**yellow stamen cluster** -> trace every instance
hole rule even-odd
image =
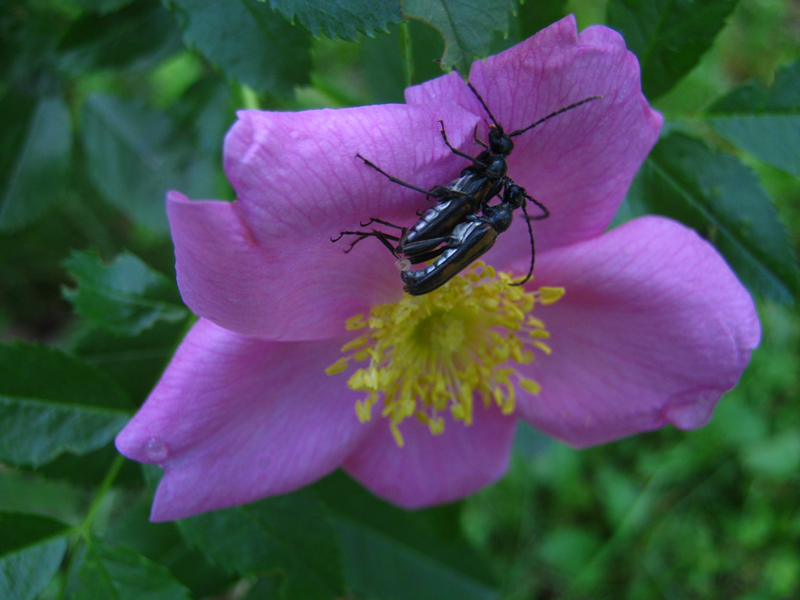
[[[413,416],[428,426],[432,434],[441,434],[444,428],[443,413],[449,410],[453,418],[469,426],[473,421],[473,403],[477,397],[487,408],[495,403],[504,414],[511,414],[515,409],[516,385],[533,394],[539,393],[540,384],[517,373],[515,365],[529,364],[534,359],[533,348],[549,354],[552,349],[544,342],[550,336],[543,322],[530,314],[536,303],[544,305],[556,302],[564,293],[564,288],[542,288],[530,293],[520,286],[511,286],[511,275],[498,273],[478,261],[469,271],[463,273],[435,292],[421,296],[405,296],[398,303],[378,305],[372,308],[369,316],[357,315],[346,322],[348,330],[369,330],[342,347],[343,357],[325,371],[330,375],[345,371],[351,361],[369,363],[354,372],[348,382],[349,388],[366,392],[366,397],[356,403],[356,412],[362,422],[370,421],[373,407],[382,400],[381,416],[388,417],[398,447],[404,445],[399,425],[405,418]]]

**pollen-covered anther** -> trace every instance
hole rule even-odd
[[[347,330],[369,329],[341,348],[345,355],[325,371],[331,375],[346,371],[351,361],[368,363],[353,372],[348,381],[350,389],[366,392],[366,397],[356,403],[356,414],[363,423],[372,419],[374,406],[381,401],[380,415],[389,419],[392,434],[399,447],[404,444],[400,426],[406,418],[413,417],[427,426],[433,435],[443,434],[445,413],[469,426],[474,420],[476,399],[488,409],[494,404],[506,416],[514,412],[518,388],[535,395],[542,389],[538,383],[518,373],[517,367],[532,362],[535,349],[548,355],[552,350],[543,342],[551,336],[542,321],[530,315],[536,304],[553,304],[565,293],[563,288],[541,288],[531,292],[514,285],[512,275],[498,273],[481,262],[476,262],[471,269],[454,278],[436,292],[420,296],[405,296],[399,302],[374,306],[368,316],[357,315],[346,322]]]

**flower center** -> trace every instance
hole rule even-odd
[[[544,287],[532,292],[511,284],[511,276],[505,273],[495,274],[494,269],[478,261],[471,269],[456,277],[434,293],[421,296],[405,296],[397,303],[378,305],[372,308],[368,317],[357,315],[347,320],[347,330],[369,329],[343,347],[344,356],[325,371],[330,375],[346,371],[350,362],[367,363],[352,374],[348,382],[350,389],[366,392],[366,397],[356,403],[356,413],[362,422],[370,421],[375,404],[382,401],[381,416],[387,417],[398,446],[404,445],[399,426],[406,418],[414,417],[427,425],[433,435],[444,431],[443,413],[448,410],[454,419],[468,425],[473,422],[473,405],[476,398],[487,408],[495,403],[505,415],[514,412],[517,386],[535,395],[541,390],[539,384],[517,372],[516,367],[534,360],[534,348],[548,355],[552,350],[543,340],[550,337],[543,322],[530,314],[536,304],[553,304],[564,294],[564,289]]]

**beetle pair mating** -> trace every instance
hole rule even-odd
[[[473,140],[484,149],[476,158],[455,148],[448,141],[443,122],[439,121],[442,138],[451,152],[472,162],[452,182],[426,190],[392,176],[364,157],[357,155],[366,165],[398,184],[436,199],[436,204],[423,213],[413,226],[406,228],[375,217],[360,226],[365,227],[375,223],[399,230],[398,236],[374,228],[369,231],[343,231],[331,241],[336,242],[346,235],[357,237],[344,252],[349,253],[357,243],[369,237],[376,237],[398,259],[405,291],[412,295],[424,295],[440,287],[490,249],[499,235],[510,227],[515,209],[522,208],[527,223],[531,247],[531,260],[528,273],[523,280],[511,285],[522,285],[532,277],[535,259],[535,247],[531,221],[549,217],[549,211],[507,175],[507,158],[514,148],[513,138],[562,113],[602,97],[592,96],[562,108],[521,129],[506,133],[472,84],[466,83],[491,119],[488,144],[478,139],[476,126]],[[527,211],[528,200],[536,205],[542,213],[531,217]],[[409,266],[434,261],[420,270],[411,270]],[[501,202],[493,205],[488,203],[498,196]]]

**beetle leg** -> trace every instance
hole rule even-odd
[[[411,257],[407,257],[410,263],[414,265],[423,263],[439,257],[447,248],[446,246],[442,246],[416,256]]]
[[[464,158],[481,167],[487,170],[488,166],[483,163],[479,161],[474,157],[457,149],[450,144],[447,137],[444,127],[443,120],[438,121],[440,128],[440,132],[443,138],[444,142],[450,150],[453,153]]]
[[[400,259],[401,257],[398,253],[397,249],[391,244],[389,240],[399,241],[399,238],[386,234],[383,232],[373,229],[373,233],[376,238],[390,251],[395,258]]]
[[[476,143],[480,146],[487,150],[489,150],[489,148],[487,144],[482,141],[477,137],[477,133],[478,125],[476,125],[473,134],[473,138]]]
[[[345,235],[352,235],[357,237],[343,253],[349,253],[355,245],[366,238],[373,237],[377,238],[396,258],[399,258],[396,248],[391,244],[390,240],[393,241],[398,242],[400,238],[385,233],[374,229],[370,232],[352,231],[344,231],[340,232],[339,236],[335,238],[331,238],[331,242],[337,242]]]
[[[365,223],[360,223],[360,227],[366,227],[374,223],[378,223],[383,225],[397,229],[405,232],[407,228],[400,226],[394,224],[384,220],[377,218],[372,217]]]
[[[445,248],[440,246],[448,241],[449,237],[445,236],[443,237],[427,239],[414,242],[407,244],[402,247],[401,251],[408,259],[413,264],[418,264],[432,259],[438,256],[443,252]]]

